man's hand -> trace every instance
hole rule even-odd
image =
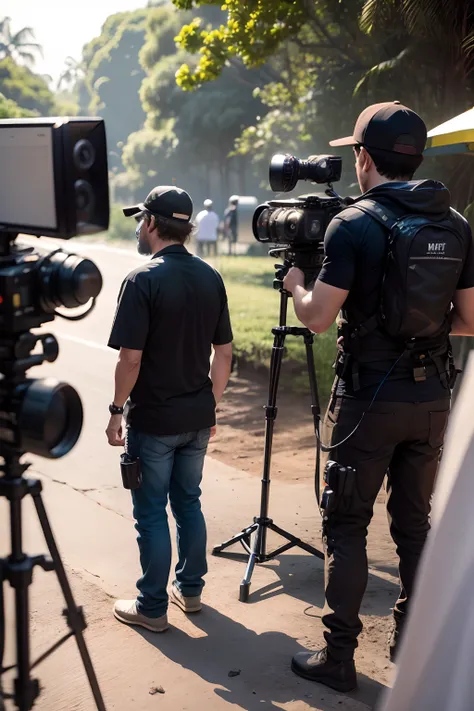
[[[210,439],[214,437],[215,437],[217,429],[216,426],[212,426],[210,430]]]
[[[112,415],[110,418],[106,433],[109,445],[114,446],[124,446],[126,440],[123,438],[122,415]]]
[[[283,287],[287,292],[293,293],[295,289],[299,286],[304,287],[304,275],[303,271],[296,267],[292,267],[287,274],[283,281]]]

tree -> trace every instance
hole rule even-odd
[[[350,0],[295,0],[290,3],[285,0],[227,0],[227,19],[217,28],[207,29],[196,19],[182,29],[178,39],[180,46],[190,53],[198,53],[201,57],[194,67],[184,63],[177,75],[178,83],[186,89],[193,89],[216,78],[231,59],[239,56],[247,66],[255,66],[270,60],[281,70],[281,82],[265,87],[260,97],[270,110],[263,119],[245,130],[238,144],[239,150],[259,161],[266,161],[272,147],[288,146],[292,148],[310,141],[314,152],[327,141],[329,127],[333,135],[350,130],[355,116],[363,105],[395,98],[419,111],[431,127],[472,106],[474,102],[474,2],[470,0]],[[455,207],[463,211],[474,199],[474,183],[471,157],[455,156],[425,162],[426,176],[438,177],[449,185]],[[213,0],[173,0],[176,6],[185,9],[218,4]]]
[[[67,91],[73,91],[77,85],[84,77],[84,68],[82,62],[79,61],[70,56],[68,56],[65,61],[65,67],[58,80],[57,85],[57,91],[64,89]]]
[[[35,74],[25,67],[15,63],[12,58],[8,57],[0,62],[0,91],[6,98],[14,101],[23,108],[41,115],[53,115],[55,112],[55,102],[54,97],[43,78]]]
[[[361,84],[378,87],[386,81],[403,86],[403,96],[426,117],[433,126],[471,107],[474,102],[474,3],[470,0],[367,0],[364,6],[361,21],[362,28],[370,35],[375,31],[387,31],[392,15],[396,13],[402,18],[406,32],[405,44],[399,54],[391,58],[384,64],[374,65]],[[474,198],[474,181],[472,175],[472,158],[468,156],[451,156],[427,162],[426,170],[443,180],[449,186],[455,206],[471,218]],[[452,343],[460,366],[464,366],[474,342],[473,338],[455,338]],[[410,71],[411,80],[409,85],[403,84],[403,77]]]
[[[34,32],[32,28],[26,27],[12,34],[11,25],[11,17],[5,17],[0,23],[0,58],[3,59],[8,57],[17,62],[22,63],[30,67],[34,65],[37,55],[42,53],[42,49],[40,45],[34,42]]]
[[[359,89],[367,84],[380,91],[381,84],[395,81],[409,98],[411,104],[431,120],[440,122],[471,106],[474,99],[474,84],[472,72],[474,68],[474,3],[470,0],[366,0],[361,17],[361,27],[370,37],[376,32],[388,33],[395,14],[402,20],[404,33],[399,52],[385,61],[377,64],[363,77]],[[402,79],[411,71],[410,82],[403,87]]]
[[[226,69],[222,79],[193,93],[183,91],[176,83],[176,72],[184,61],[193,63],[195,58],[182,51],[177,51],[175,40],[183,21],[183,15],[170,5],[161,5],[150,10],[147,20],[146,42],[140,53],[140,59],[146,75],[139,93],[147,119],[144,129],[132,133],[123,151],[123,161],[129,177],[117,176],[114,182],[121,194],[131,187],[138,194],[152,187],[156,181],[181,183],[190,190],[198,202],[212,193],[215,200],[225,202],[231,193],[238,191],[246,185],[245,167],[240,158],[229,156],[241,131],[262,110],[261,101],[253,96],[253,91],[258,84],[259,72],[242,71],[240,62]],[[212,12],[204,14],[209,21],[222,15],[220,8],[213,8]],[[192,12],[184,18],[192,19]]]
[[[34,113],[22,108],[11,99],[7,99],[4,95],[0,93],[0,119],[11,118],[25,118],[34,116]]]
[[[78,86],[81,110],[88,114],[100,114],[106,122],[107,127],[110,166],[117,171],[122,165],[122,149],[129,135],[143,127],[146,117],[141,105],[138,95],[145,73],[139,62],[139,54],[145,39],[146,21],[150,10],[145,9],[132,12],[118,13],[109,17],[104,24],[100,35],[84,47],[81,65],[85,73],[85,80],[80,80]]]

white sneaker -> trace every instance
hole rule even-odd
[[[202,607],[201,600],[201,596],[186,597],[181,593],[177,587],[173,583],[171,590],[170,602],[178,606],[183,612],[188,613],[193,613],[201,611]]]
[[[157,618],[149,618],[139,612],[136,606],[136,600],[119,600],[115,603],[113,611],[116,618],[124,624],[141,626],[151,631],[160,633],[165,631],[169,628],[167,615],[166,614]]]

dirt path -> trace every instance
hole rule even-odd
[[[243,371],[232,378],[223,401],[218,410],[218,434],[209,446],[209,455],[225,463],[256,475],[262,475],[265,419],[264,405],[268,397],[268,379],[256,372]],[[276,422],[273,455],[272,475],[281,480],[289,481],[306,480],[314,476],[315,456],[315,441],[309,394],[304,393],[297,395],[281,386],[278,396],[278,413]]]

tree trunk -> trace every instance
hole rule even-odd
[[[239,157],[238,171],[239,185],[239,191],[240,195],[246,195],[246,159],[243,157]]]

